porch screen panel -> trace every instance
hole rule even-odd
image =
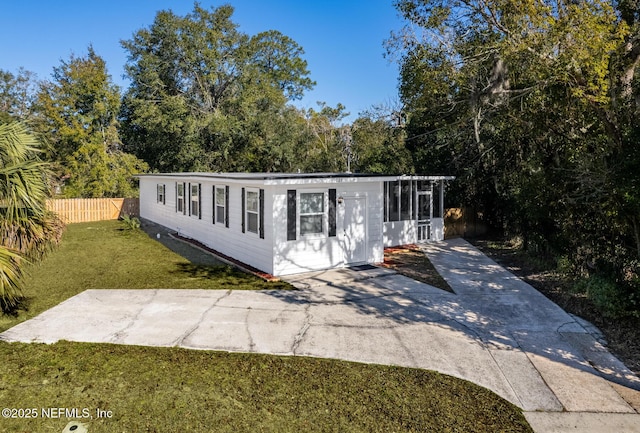
[[[442,197],[441,193],[442,187],[442,181],[438,182],[433,182],[433,193],[432,197],[433,203],[433,210],[432,210],[434,219],[443,217],[441,211],[443,207],[443,203],[440,202]]]
[[[411,220],[411,181],[403,180],[401,182],[400,199],[400,209],[401,213],[400,218],[402,220]]]
[[[388,205],[389,217],[389,221],[400,221],[400,181],[393,181],[389,183],[389,201]]]

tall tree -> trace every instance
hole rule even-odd
[[[640,182],[637,115],[639,106],[638,69],[640,62],[640,42],[636,2],[597,0],[543,2],[535,0],[399,0],[395,5],[408,21],[407,27],[389,40],[390,53],[399,55],[401,66],[400,92],[409,114],[407,142],[419,164],[458,175],[459,200],[466,204],[481,204],[483,213],[493,224],[522,237],[525,246],[570,256],[577,272],[587,275],[604,274],[640,305],[639,277],[640,233],[638,198]]]
[[[360,116],[351,127],[353,146],[353,151],[356,157],[355,170],[367,173],[394,174],[413,174],[416,170],[413,165],[412,155],[406,147],[405,142],[406,135],[403,127],[398,124],[398,119],[394,117],[387,118]]]
[[[55,170],[59,179],[65,181],[64,195],[76,197],[99,197],[132,196],[135,190],[131,175],[146,170],[145,164],[134,157],[123,152],[118,130],[117,116],[120,108],[120,89],[112,83],[104,61],[90,45],[86,58],[71,56],[70,61],[62,61],[59,67],[54,68],[53,81],[42,83],[37,99],[36,108],[38,115],[36,127],[50,143],[48,158],[55,162]]]
[[[32,113],[31,109],[36,92],[37,82],[35,74],[20,67],[16,75],[8,71],[0,70],[0,121],[8,122],[12,120],[26,121],[31,119]]]
[[[319,111],[311,108],[304,113],[306,121],[307,139],[308,144],[303,154],[303,170],[310,172],[332,172],[345,171],[347,167],[343,154],[346,126],[343,121],[349,114],[343,104],[339,103],[333,108],[326,103],[318,101]]]
[[[302,59],[303,49],[287,36],[272,30],[250,36],[238,30],[238,25],[232,21],[233,8],[229,5],[205,10],[196,3],[193,12],[183,17],[168,11],[159,12],[150,28],[140,30],[122,44],[128,53],[127,74],[132,82],[125,96],[122,112],[123,136],[127,149],[148,162],[153,170],[168,171],[254,169],[264,171],[285,170],[294,164],[292,147],[300,141],[296,138],[303,132],[291,109],[286,107],[287,101],[298,98],[315,84],[308,78],[307,62]],[[274,132],[284,127],[291,138],[285,141]]]

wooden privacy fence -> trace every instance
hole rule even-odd
[[[445,224],[445,238],[448,239],[458,237],[476,237],[487,233],[487,227],[478,214],[471,208],[450,208],[445,210],[444,222]]]
[[[48,209],[57,214],[62,219],[64,223],[72,223],[87,222],[117,219],[124,215],[139,216],[139,198],[78,198],[76,199],[52,199],[48,200],[47,205]]]

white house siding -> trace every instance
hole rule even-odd
[[[432,218],[431,223],[431,240],[436,241],[440,241],[444,240],[444,218]]]
[[[230,181],[192,177],[183,177],[173,176],[164,178],[149,176],[145,176],[140,178],[140,193],[141,199],[140,216],[174,230],[183,236],[197,240],[209,247],[265,272],[273,273],[272,249],[274,232],[270,229],[273,225],[273,214],[267,210],[273,208],[272,198],[268,187],[250,182]],[[241,189],[246,188],[264,189],[265,227],[263,240],[258,235],[247,231],[242,232],[242,196]],[[176,182],[201,184],[201,218],[190,216],[188,210],[185,215],[176,211]],[[229,186],[229,228],[221,223],[213,224],[213,186]],[[158,183],[166,184],[166,204],[156,203],[156,187]],[[188,193],[185,205],[190,205]]]
[[[315,270],[319,270],[349,266],[345,256],[344,202],[336,205],[336,236],[328,237],[328,212],[325,206],[324,235],[299,236],[299,215],[296,211],[296,223],[298,230],[295,240],[287,240],[287,190],[296,190],[298,198],[301,192],[324,192],[326,198],[330,189],[336,189],[337,198],[341,197],[345,200],[352,197],[366,200],[366,252],[363,262],[374,263],[383,262],[383,252],[381,228],[382,224],[382,195],[380,182],[325,183],[321,185],[294,185],[278,186],[274,192],[273,211],[274,219],[280,223],[274,227],[273,233],[274,239],[274,274],[283,275]]]
[[[140,178],[140,217],[153,221],[170,228],[176,230],[175,224],[177,221],[175,208],[176,204],[175,185],[175,179],[159,177],[157,178]],[[157,203],[157,185],[165,185],[165,203]]]
[[[383,232],[384,246],[388,247],[411,244],[417,242],[417,220],[406,220],[404,221],[391,221],[383,223]]]

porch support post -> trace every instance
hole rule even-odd
[[[440,210],[439,214],[443,219],[444,217],[444,180],[440,180],[439,195],[440,195],[439,200]]]

